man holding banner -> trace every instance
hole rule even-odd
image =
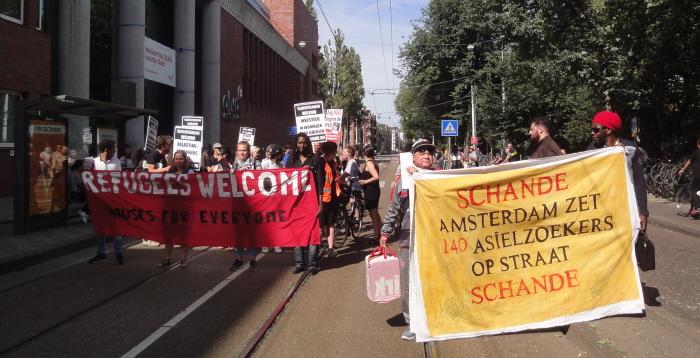
[[[409,295],[410,232],[410,215],[408,215],[409,203],[409,198],[408,189],[402,187],[402,180],[397,180],[396,189],[391,202],[386,212],[380,238],[380,244],[385,247],[389,237],[398,237],[399,241],[399,258],[401,267],[400,274],[401,295],[403,316],[407,324],[410,324],[409,307],[408,299]],[[413,145],[411,149],[413,156],[413,165],[421,170],[431,170],[433,165],[436,146],[426,139],[418,139]],[[407,340],[413,340],[416,336],[408,327],[402,334],[401,338]]]
[[[646,232],[647,220],[649,214],[647,206],[647,187],[643,172],[640,156],[640,151],[636,142],[618,137],[617,134],[621,127],[621,118],[617,113],[609,111],[600,111],[592,118],[591,131],[592,142],[588,149],[618,146],[625,148],[625,161],[632,176],[632,180],[640,217],[641,230]]]

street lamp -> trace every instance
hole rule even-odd
[[[470,88],[471,94],[471,116],[472,134],[472,138],[477,138],[476,125],[476,93],[477,87],[475,83],[475,79],[472,77],[471,90]],[[471,63],[473,66],[473,61],[474,45],[469,44],[467,47],[468,52],[472,54],[472,58]],[[477,144],[472,144],[472,145],[476,153]]]

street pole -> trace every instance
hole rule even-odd
[[[472,83],[471,86],[471,105],[472,137],[477,137],[476,124],[476,94],[477,88],[476,84]],[[476,150],[477,144],[472,144],[473,147],[476,152]]]

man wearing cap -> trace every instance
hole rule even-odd
[[[621,128],[621,118],[617,113],[609,111],[600,111],[592,118],[591,131],[592,142],[587,149],[593,149],[605,147],[618,146],[624,147],[626,161],[629,171],[632,175],[632,180],[633,184],[640,217],[641,230],[646,231],[649,213],[647,207],[647,195],[646,182],[643,173],[641,159],[641,152],[636,142],[618,137],[617,133]]]
[[[380,244],[385,247],[389,237],[398,237],[399,241],[400,279],[403,316],[408,324],[410,322],[408,302],[410,250],[410,217],[407,213],[409,206],[408,189],[401,186],[400,179],[396,184],[396,190],[386,211],[383,225],[381,231]],[[411,174],[416,171],[425,170],[431,170],[434,163],[434,156],[437,148],[429,141],[425,139],[417,139],[410,149],[413,154],[413,165],[415,166],[408,169]],[[411,340],[415,339],[415,335],[408,327],[401,336],[402,339]]]

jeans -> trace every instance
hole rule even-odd
[[[97,251],[98,255],[106,255],[106,242],[107,236],[96,236],[97,246]],[[122,255],[123,239],[121,236],[117,236],[113,238],[113,243],[114,251],[115,255]]]
[[[248,254],[250,255],[252,260],[256,260],[255,259],[258,253],[258,248],[250,248],[248,249],[247,250]],[[244,252],[246,249],[240,248],[236,248],[235,250],[235,254],[238,256],[242,256]]]
[[[308,267],[318,267],[318,250],[317,245],[310,245],[303,247],[295,247],[294,252],[295,266],[300,267],[305,267],[304,260],[305,253],[308,253]]]

